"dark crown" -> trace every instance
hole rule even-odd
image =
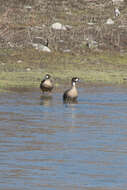
[[[47,74],[45,76],[46,80],[47,79],[51,78],[51,75]]]
[[[72,82],[78,82],[79,80],[79,78],[77,77],[73,77],[72,80]]]

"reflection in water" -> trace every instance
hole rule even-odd
[[[40,96],[38,92],[18,92],[4,93],[0,95],[0,189],[13,190],[27,189],[34,190],[78,190],[126,190],[127,184],[127,103],[126,99],[127,90],[122,88],[111,88],[113,87],[90,88],[80,89],[78,103],[63,104],[61,94],[53,94],[50,96]]]
[[[40,100],[40,105],[47,106],[51,106],[52,102],[52,95],[48,95],[48,96],[44,94],[45,95],[41,95]]]
[[[66,104],[77,104],[78,102],[78,100],[63,100],[63,103]]]

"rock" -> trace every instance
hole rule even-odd
[[[31,68],[26,68],[26,71],[31,71]]]
[[[73,27],[69,25],[65,25],[66,29],[72,29]]]
[[[22,60],[18,60],[17,63],[22,63]]]
[[[24,8],[29,10],[33,8],[29,5],[25,5],[27,6],[24,6]]]
[[[41,44],[41,48],[40,51],[42,48],[42,51],[48,52],[52,52],[51,51],[47,46],[43,46],[43,48]]]
[[[6,64],[3,62],[0,64],[3,66]]]
[[[98,42],[94,40],[91,40],[87,39],[87,41],[86,46],[91,49],[97,48],[98,46]]]
[[[65,53],[70,53],[72,51],[70,49],[66,49],[62,51]]]
[[[71,11],[67,11],[66,14],[68,15],[72,15],[72,12]]]
[[[91,26],[95,24],[96,23],[90,22],[86,23]]]
[[[7,42],[8,46],[12,48],[15,46],[10,42]]]
[[[123,0],[112,0],[113,4],[113,5],[117,5],[123,3],[125,1]]]
[[[37,50],[47,52],[51,52],[51,51],[48,47],[41,44],[33,43],[32,42],[32,46]]]
[[[42,30],[43,32],[43,30],[46,26],[43,24],[42,26],[38,26],[30,27],[29,29],[32,31],[37,32]]]
[[[44,38],[38,37],[34,37],[32,41],[34,44],[41,44],[48,47],[48,41],[49,43],[48,39],[44,40]]]
[[[126,28],[126,25],[122,24],[124,25],[119,25],[118,28],[124,28],[122,29]]]
[[[120,16],[120,12],[118,8],[115,8],[114,12],[115,10],[115,15],[116,17]]]
[[[55,23],[51,25],[51,28],[57,30],[67,30],[66,26],[65,26],[60,23]]]
[[[114,24],[114,21],[110,18],[109,18],[106,23],[106,24],[110,25]]]

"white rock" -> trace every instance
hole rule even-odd
[[[32,45],[36,50],[38,48],[38,44],[34,43],[32,43]]]
[[[115,8],[115,15],[116,17],[120,16],[120,12],[118,8]]]
[[[26,71],[31,71],[31,68],[26,68]]]
[[[124,2],[124,0],[112,0],[113,4],[116,5]]]
[[[87,38],[86,43],[87,47],[91,49],[97,48],[98,46],[98,42],[94,40],[88,40]]]
[[[48,52],[52,52],[51,51],[47,46],[43,46],[42,49],[42,51]],[[41,44],[41,46],[42,46],[42,45]]]
[[[65,53],[68,53],[72,51],[70,49],[66,49],[62,51]]]
[[[32,46],[37,50],[47,52],[51,52],[51,51],[48,47],[41,44],[32,43]]]
[[[88,22],[88,25],[92,25],[91,26],[95,24],[96,23],[90,22]]]
[[[15,46],[10,42],[6,43],[12,48]]]
[[[22,63],[22,60],[18,60],[17,63]]]
[[[60,23],[55,23],[51,25],[51,28],[57,30],[66,30],[66,26],[65,26]]]
[[[59,40],[60,43],[63,43],[65,41],[63,40]]]
[[[67,11],[66,14],[68,15],[72,15],[72,12],[71,11]]]
[[[29,5],[24,6],[25,9],[29,9],[33,8]]]
[[[110,18],[109,18],[106,23],[106,24],[110,25],[114,24],[114,21]]]
[[[37,33],[40,29],[40,31],[44,29],[43,28],[46,26],[44,25],[43,24],[41,28],[41,26],[38,26],[30,27],[31,32],[32,31],[37,31]]]
[[[118,28],[126,28],[126,25],[119,25]]]

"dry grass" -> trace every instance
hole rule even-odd
[[[38,86],[38,84],[46,72],[51,73],[56,79],[56,84],[58,80],[65,81],[75,75],[80,77],[84,81],[89,82],[112,83],[122,83],[126,82],[127,74],[127,57],[126,53],[127,47],[127,26],[126,28],[127,20],[127,2],[122,3],[119,7],[121,14],[117,19],[114,15],[114,9],[115,7],[110,0],[102,0],[98,1],[84,0],[75,1],[71,0],[40,0],[0,0],[1,5],[0,10],[0,86],[4,88],[8,86]],[[50,54],[37,51],[32,48],[31,45],[36,37],[41,37],[45,41],[49,38],[49,47],[52,52]],[[58,31],[51,29],[51,25],[55,22],[59,22],[66,25],[72,26],[66,30],[68,31]],[[114,20],[114,25],[107,25],[106,22],[108,18]],[[90,44],[96,40],[97,46],[92,45]],[[69,53],[64,53],[64,50],[69,50]]]
[[[114,10],[115,6],[113,5],[111,0],[103,1],[105,0],[98,1],[82,0],[78,1],[68,0],[67,1],[63,0],[53,0],[55,1],[45,0],[40,1],[38,0],[12,0],[8,1],[0,0],[1,5],[0,26],[0,35],[1,47],[28,47],[35,37],[42,37],[44,40],[48,38],[50,48],[54,51],[62,51],[69,48],[73,52],[84,53],[89,50],[85,46],[89,40],[89,42],[93,41],[97,41],[98,45],[98,49],[104,50],[107,49],[113,50],[113,49],[122,51],[126,50],[127,44],[126,45],[127,33],[127,26],[126,28],[127,20],[126,7],[127,3],[126,2],[120,5],[119,8],[121,12],[120,16],[116,18],[114,14]],[[51,30],[51,24],[55,22],[60,22],[63,24],[73,26],[65,32]],[[108,18],[114,19],[114,25],[105,25]],[[93,25],[89,25],[89,23],[93,23]]]

